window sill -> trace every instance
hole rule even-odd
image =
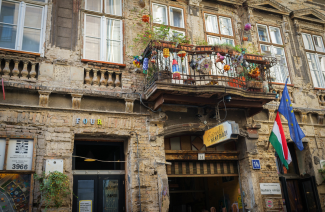
[[[271,84],[280,85],[285,85],[285,83],[271,82]],[[287,84],[287,86],[292,86],[293,87],[295,85],[291,84]]]
[[[325,88],[314,87],[316,88],[313,89],[318,90],[325,90]]]
[[[116,65],[122,67],[126,67],[126,64],[115,63],[111,62],[99,61],[87,59],[81,59],[81,62],[90,62],[99,63],[112,65]]]
[[[17,53],[25,54],[34,55],[40,57],[41,54],[39,53],[27,52],[18,50],[6,49],[0,48],[0,51],[3,51]]]

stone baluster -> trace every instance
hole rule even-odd
[[[93,69],[93,85],[96,87],[100,86],[99,85],[99,81],[98,74],[97,76],[98,70],[97,69]]]
[[[10,60],[5,60],[5,65],[3,69],[3,77],[5,78],[9,78],[10,73],[10,69],[9,66]]]
[[[116,87],[120,87],[121,86],[120,75],[122,73],[116,72],[115,75],[116,73],[115,85]]]
[[[102,73],[101,74],[100,83],[100,87],[106,87],[107,85],[107,79],[105,79],[105,72],[108,70],[103,69],[99,71]]]
[[[14,61],[14,67],[12,71],[13,76],[11,77],[14,78],[18,78],[19,76],[18,77],[19,73],[19,68],[18,70],[19,61]]]
[[[23,68],[21,72],[21,79],[25,79],[23,80],[29,79],[27,78],[28,74],[28,69],[27,71],[28,62],[27,61],[23,61]]]
[[[112,79],[112,77],[113,71],[108,71],[108,81],[107,82],[109,87],[112,87],[114,83]]]
[[[33,80],[36,79],[37,72],[36,71],[36,63],[33,63],[32,61],[31,65],[31,69],[29,75],[31,80],[32,78]]]
[[[89,77],[90,71],[92,69],[86,68],[85,69],[86,74],[85,79],[85,84],[90,85],[91,84],[91,80],[90,75]]]

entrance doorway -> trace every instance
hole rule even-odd
[[[169,184],[170,202],[170,212],[201,212],[206,210],[210,212],[211,207],[215,207],[216,211],[221,211],[224,207],[226,210],[224,211],[233,211],[232,209],[233,207],[237,209],[239,208],[238,201],[241,201],[240,197],[240,193],[238,177],[168,177]]]
[[[89,141],[75,141],[73,157],[73,191],[75,195],[73,199],[73,212],[91,211],[94,212],[98,211],[107,212],[118,212],[125,211],[125,176],[124,163],[120,161],[124,161],[124,145],[123,141],[117,142]]]

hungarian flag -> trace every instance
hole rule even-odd
[[[277,112],[277,113],[274,124],[269,140],[272,145],[277,153],[283,165],[288,169],[288,165],[291,163],[292,159],[288,148],[283,129],[279,114],[279,112]]]

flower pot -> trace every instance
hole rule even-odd
[[[229,80],[228,85],[231,87],[243,88],[246,84],[245,79],[246,78],[242,76],[242,77],[233,78]]]
[[[196,51],[201,52],[212,52],[213,51],[213,47],[211,46],[196,46],[195,49]]]
[[[178,48],[180,48],[180,50],[189,51],[193,51],[193,49],[194,45],[190,44],[180,44],[179,43]]]
[[[263,85],[262,82],[258,81],[248,81],[247,84],[247,88],[256,89],[262,89]]]

